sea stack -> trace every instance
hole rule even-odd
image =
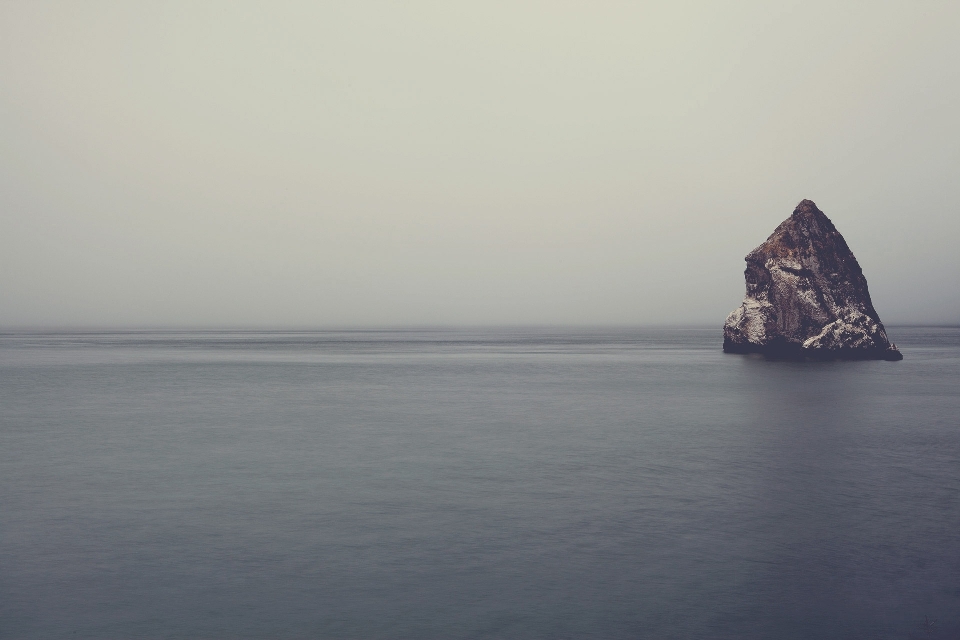
[[[890,341],[871,301],[866,281],[859,264],[842,236],[825,214],[811,200],[802,200],[789,218],[779,225],[766,241],[746,256],[746,295],[741,306],[728,316],[724,325],[723,350],[728,353],[760,353],[772,358],[855,359],[902,360],[902,354]]]

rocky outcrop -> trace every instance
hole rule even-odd
[[[859,264],[842,236],[823,212],[811,200],[803,200],[788,219],[781,223],[765,242],[746,256],[746,295],[742,305],[727,317],[724,327],[724,351],[730,353],[762,353],[770,357],[832,359],[903,359],[896,345],[889,342],[883,325],[871,302],[866,280]]]

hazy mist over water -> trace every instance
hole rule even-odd
[[[742,261],[803,198],[813,199],[835,222],[864,267],[877,309],[885,322],[960,322],[958,227],[960,148],[960,5],[955,2],[691,2],[262,3],[234,2],[2,2],[0,14],[0,327],[105,327],[289,327],[555,323],[578,324],[719,323],[743,296]]]
[[[906,358],[901,362],[778,362],[721,353],[716,330],[466,331],[243,333],[0,334],[0,638],[513,638],[881,639],[954,638],[960,633],[960,454],[960,329],[890,327]]]

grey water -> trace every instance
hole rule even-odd
[[[521,329],[397,331],[0,334],[0,638],[960,638],[960,328],[888,327],[904,354],[903,362],[779,362],[720,353],[718,329]]]

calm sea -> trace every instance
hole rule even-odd
[[[721,354],[719,330],[483,330],[348,332],[1,334],[0,339],[0,638],[588,638],[791,639],[960,638],[960,328],[891,327],[889,332],[904,354],[903,362],[792,363]]]

